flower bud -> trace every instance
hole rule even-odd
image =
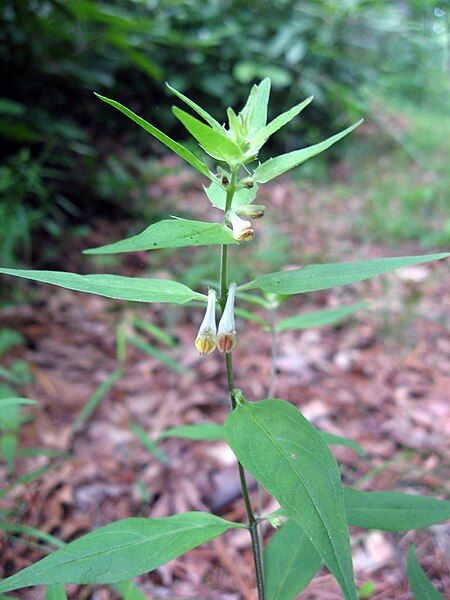
[[[261,218],[265,213],[265,205],[256,205],[250,204],[252,205],[248,205],[242,206],[236,209],[236,214],[241,217],[245,217],[253,219],[257,218]]]
[[[213,352],[215,347],[215,341],[217,329],[216,326],[215,310],[216,304],[216,293],[214,289],[209,289],[208,296],[208,300],[206,312],[198,333],[195,342],[195,346],[200,355],[204,356]]]
[[[238,241],[245,240],[251,240],[254,234],[254,230],[253,230],[250,222],[242,219],[235,213],[231,210],[228,215],[229,220],[232,226],[233,234],[233,238]]]
[[[236,342],[236,337],[234,313],[234,307],[236,291],[236,284],[232,283],[229,287],[227,297],[227,299],[223,313],[219,323],[216,343],[218,350],[222,353],[230,353]]]
[[[244,188],[249,189],[253,188],[254,184],[254,182],[253,178],[249,176],[244,178],[239,181],[239,185],[243,187]]]

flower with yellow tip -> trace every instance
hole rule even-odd
[[[209,289],[207,307],[204,318],[202,322],[195,341],[195,346],[200,355],[205,356],[213,352],[215,348],[215,345],[216,331],[217,333],[215,312],[216,306],[216,293],[214,289]]]
[[[241,218],[235,213],[231,211],[227,214],[232,227],[233,234],[233,238],[238,241],[245,240],[252,240],[254,233],[254,231],[250,222]]]
[[[236,291],[236,283],[231,283],[228,290],[227,299],[223,313],[219,323],[216,343],[218,350],[222,353],[230,353],[236,342],[236,335],[234,313],[234,307]]]

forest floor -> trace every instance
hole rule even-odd
[[[154,440],[163,429],[187,423],[223,422],[228,411],[223,358],[216,354],[201,359],[192,345],[202,316],[201,308],[130,305],[50,287],[33,286],[33,300],[0,311],[0,326],[12,328],[24,336],[27,344],[10,350],[4,358],[6,365],[19,358],[27,362],[34,381],[20,389],[21,394],[39,401],[32,420],[21,428],[20,447],[45,447],[68,452],[69,456],[19,458],[13,476],[0,466],[0,478],[9,477],[11,484],[29,470],[50,467],[39,477],[24,485],[13,485],[1,508],[12,510],[8,521],[31,526],[68,541],[102,524],[133,515],[158,517],[189,510],[208,510],[231,520],[245,519],[234,457],[224,441],[202,442],[168,439],[159,445],[167,460],[162,461],[146,450],[128,426],[137,422]],[[441,262],[416,266],[354,286],[291,298],[279,311],[284,315],[366,299],[370,305],[339,326],[282,333],[277,344],[275,396],[293,402],[316,426],[359,442],[368,453],[362,459],[350,448],[332,447],[341,465],[344,483],[365,490],[393,489],[444,498],[450,491],[449,438],[450,340],[448,334],[450,307],[449,266]],[[264,190],[265,217],[256,223],[256,245],[247,244],[235,273],[240,279],[247,270],[273,271],[286,262],[289,266],[424,252],[412,242],[390,247],[355,238],[354,217],[364,209],[361,197],[335,198],[328,187],[311,188],[284,182]],[[148,598],[234,600],[255,598],[250,539],[244,530],[235,530],[136,580]],[[445,557],[450,548],[449,523],[418,531],[396,534],[352,529],[353,554],[357,583],[374,582],[373,600],[410,600],[405,571],[405,552],[413,540],[422,566],[441,592],[450,589],[449,569]],[[271,337],[255,323],[237,319],[238,341],[234,354],[237,384],[252,401],[265,398],[269,385]],[[211,250],[197,250],[127,256],[110,267],[123,274],[181,277],[198,286],[219,263]],[[192,176],[184,173],[165,177],[149,186],[149,193],[165,214],[181,213],[202,219],[217,218]],[[120,322],[127,336],[139,336],[165,355],[163,361],[129,345],[123,373],[81,429],[74,434],[71,425],[98,385],[116,369],[115,328]],[[7,576],[42,557],[50,547],[28,536],[0,534],[0,576]],[[127,224],[119,225],[103,220],[95,223],[89,240],[68,241],[62,263],[66,270],[90,271],[78,250],[118,239],[129,231]],[[333,578],[323,569],[299,598],[303,600],[337,600],[342,597]],[[177,343],[171,349],[136,327],[136,317],[163,327]],[[90,590],[91,598],[104,600],[115,597],[113,591],[101,587]],[[43,598],[42,589],[14,594],[26,600]],[[71,598],[86,598],[86,588],[67,586]],[[277,507],[264,494],[259,500],[265,513]],[[256,507],[259,496],[252,481],[252,499]],[[167,356],[176,362],[177,372],[167,365]],[[237,249],[231,248],[231,263],[237,260]],[[267,540],[272,531],[268,525],[263,531]],[[90,268],[107,268],[91,261]]]

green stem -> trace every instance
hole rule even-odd
[[[251,535],[252,545],[258,593],[258,600],[265,600],[264,574],[263,570],[262,551],[258,528],[258,523],[256,519],[251,505],[249,493],[244,470],[240,462],[238,460],[238,468],[242,494],[249,522],[248,527]],[[226,301],[227,289],[228,245],[223,245],[221,251],[220,276],[220,304],[223,311]],[[232,358],[231,353],[225,354],[226,364],[227,382],[232,410],[236,407],[236,403],[234,395],[234,382]],[[231,171],[231,180],[227,192],[225,209],[225,213],[230,210],[235,189],[237,177],[237,169]]]

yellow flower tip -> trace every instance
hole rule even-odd
[[[216,343],[219,352],[224,353],[230,353],[234,347],[236,343],[236,336],[234,332],[232,333],[225,334],[220,334],[217,336]]]
[[[212,334],[204,334],[197,337],[195,341],[195,346],[198,352],[202,356],[206,356],[210,354],[214,351],[215,347],[215,336]]]
[[[237,237],[233,237],[238,241],[247,241],[253,239],[254,235],[254,230],[250,227],[248,227],[248,228],[241,231]]]

